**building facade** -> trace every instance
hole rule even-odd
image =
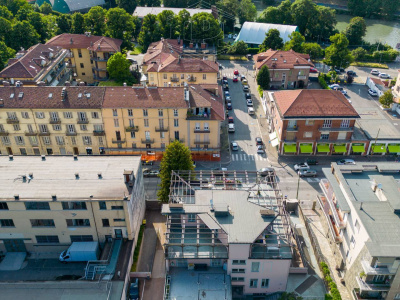
[[[67,68],[72,71],[73,79],[79,82],[81,81],[91,83],[108,79],[107,64],[108,59],[115,53],[120,51],[122,40],[100,36],[93,36],[89,31],[84,34],[71,34],[65,33],[54,37],[47,42],[46,45],[51,46],[57,46],[69,50],[66,58]]]
[[[270,135],[271,144],[278,147],[278,153],[281,155],[357,155],[367,155],[369,148],[369,141],[356,126],[356,121],[359,117],[359,115],[345,97],[339,91],[325,90],[298,90],[296,91],[286,91],[270,92],[264,91],[262,102],[263,107],[269,119]]]
[[[326,178],[321,180],[320,184],[323,194],[318,197],[323,223],[332,249],[335,254],[336,268],[340,269],[343,278],[354,299],[400,299],[400,284],[399,251],[400,247],[398,239],[400,233],[399,210],[400,212],[399,192],[400,168],[394,163],[379,163],[371,161],[364,165],[349,165],[345,166],[332,163],[331,168],[322,169]]]
[[[139,230],[145,211],[144,188],[140,157],[81,157],[77,158],[69,157],[4,157],[0,157],[1,173],[1,185],[0,202],[1,218],[0,251],[7,252],[25,252],[60,253],[67,248],[72,242],[83,241],[98,241],[103,244],[108,238],[115,238],[132,240],[137,238]]]
[[[301,54],[293,51],[293,50],[288,51],[274,50],[270,49],[265,52],[254,55],[254,68],[257,74],[260,69],[265,65],[269,68],[270,76],[270,89],[288,89],[307,88],[308,84],[310,68],[315,66],[311,62],[308,54]]]

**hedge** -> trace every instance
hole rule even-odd
[[[325,77],[323,73],[321,76],[321,72],[318,76],[318,81],[323,89],[330,89],[324,77]]]
[[[260,49],[261,48],[248,48],[247,51],[248,49],[248,54],[255,54],[259,53]]]
[[[325,297],[326,300],[342,300],[339,290],[338,291],[336,283],[334,283],[330,275],[330,271],[328,266],[325,262],[321,262],[320,265],[320,267],[324,276],[324,279],[328,286],[329,286],[330,294],[326,294]],[[323,80],[322,76],[321,77]]]

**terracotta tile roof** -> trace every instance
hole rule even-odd
[[[47,67],[46,65],[52,60],[51,57],[55,57],[62,51],[61,47],[47,45],[41,44],[37,44],[28,49],[25,55],[24,55],[19,59],[15,58],[10,60],[8,66],[0,72],[0,78],[35,78],[41,71]],[[44,61],[45,65],[42,65],[42,61]]]
[[[341,92],[332,90],[311,90],[291,90],[274,92],[273,95],[274,99],[281,116],[285,118],[289,117],[352,117],[359,118],[359,115],[343,94]]]
[[[222,87],[216,84],[204,84],[200,85],[189,85],[190,97],[190,101],[191,107],[211,107],[211,111],[210,120],[219,120],[223,121],[225,118],[224,105],[224,101],[222,97],[223,92],[222,91]],[[216,94],[217,91],[218,97]]]
[[[215,62],[211,62],[213,61],[191,58],[181,58],[181,59],[174,57],[173,59],[169,59],[159,66],[158,72],[177,72],[200,73],[215,73],[219,71],[219,65]]]
[[[46,44],[51,45],[59,46],[65,49],[71,49],[75,48],[82,49],[91,49],[95,51],[118,52],[122,43],[122,40],[111,38],[110,37],[96,36],[92,35],[88,36],[84,34],[73,34],[66,33],[56,36],[49,40]],[[98,47],[100,44],[100,50]]]
[[[265,52],[253,56],[256,68],[259,69],[266,64],[268,68],[281,69],[291,69],[297,66],[306,66],[315,67],[309,60],[309,55],[305,54],[301,54],[296,52],[292,50],[287,51],[275,50],[270,49]]]
[[[61,94],[63,87],[36,86],[36,87],[12,87],[0,87],[0,99],[3,99],[4,104],[3,108],[29,108],[36,109],[43,108],[55,109],[80,108],[84,109],[93,108],[101,108],[103,102],[105,87],[92,87],[88,86],[66,87],[67,96],[63,102],[62,99]],[[21,98],[19,97],[20,93],[23,93]],[[12,98],[10,96],[14,94]]]
[[[178,41],[170,39],[163,39],[156,42],[151,43],[143,59],[143,64],[151,64],[154,60],[158,63],[162,62],[171,55],[177,58],[181,52],[182,54],[182,45],[178,45]]]

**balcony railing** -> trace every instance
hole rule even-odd
[[[137,132],[139,131],[139,127],[137,126],[127,126],[129,127],[125,127],[125,130],[128,132]]]
[[[105,131],[103,130],[94,130],[93,133],[94,136],[105,136]]]
[[[330,182],[326,179],[321,179],[320,184],[321,187],[325,195],[336,224],[341,228],[345,228],[346,227],[346,223],[343,219],[341,213],[336,206],[333,199],[334,197],[333,189],[330,186]]]
[[[127,141],[124,139],[112,139],[112,143],[119,144],[125,143]]]
[[[108,61],[108,58],[93,57],[91,59],[94,61],[104,62]]]
[[[179,78],[177,77],[170,77],[170,81],[173,82],[179,82]]]
[[[141,139],[141,142],[145,144],[152,144],[156,141],[153,139]]]
[[[389,281],[386,283],[379,283],[369,282],[365,281],[358,276],[356,276],[356,280],[358,285],[359,285],[360,291],[372,291],[376,292],[381,291],[388,291],[390,288],[391,284]]]
[[[50,136],[50,132],[39,132],[38,135],[41,136]]]
[[[342,238],[340,235],[339,230],[331,217],[330,213],[329,212],[330,210],[326,197],[321,195],[317,197],[319,203],[323,211],[325,217],[333,239],[334,239],[335,243],[340,243],[342,242]]]
[[[298,126],[290,126],[289,128],[289,125],[286,129],[286,131],[293,132],[297,132],[298,130]]]
[[[323,127],[322,126],[318,128],[319,131],[323,131],[336,132],[352,132],[354,131],[354,127],[327,127],[329,128]]]
[[[156,127],[155,130],[157,132],[168,132],[169,131],[169,127]]]
[[[38,133],[35,131],[25,131],[25,136],[36,136]]]
[[[107,68],[105,67],[93,67],[91,68],[95,71],[107,71]]]
[[[210,119],[210,113],[204,113],[195,114],[191,111],[188,111],[187,114],[187,118],[185,119],[192,120],[206,120]]]
[[[206,145],[210,144],[210,141],[194,141],[195,146],[197,144],[204,144]]]
[[[353,289],[352,294],[353,292],[354,299],[361,300],[385,300],[380,293],[375,297],[368,295],[364,296],[361,294],[359,289]]]
[[[190,77],[186,80],[189,82],[196,82],[196,77]]]
[[[66,56],[66,57],[71,58],[73,58],[74,57],[73,52],[68,52]]]
[[[6,131],[2,130],[4,131],[0,131],[0,136],[7,136],[10,134],[8,133],[10,132]]]
[[[207,129],[194,129],[194,133],[210,133],[210,129],[209,128]]]
[[[61,120],[57,118],[50,118],[49,121],[50,124],[61,124]]]
[[[7,118],[6,122],[8,123],[6,124],[19,124],[19,119],[17,118]]]
[[[66,131],[66,136],[77,136],[77,132],[73,131]]]
[[[82,119],[78,118],[77,121],[78,124],[88,124],[89,122],[89,120],[87,119]]]
[[[383,265],[379,267],[372,267],[369,261],[365,259],[362,259],[361,262],[362,267],[366,275],[392,275],[396,274],[396,271],[392,271],[388,266],[384,265]]]

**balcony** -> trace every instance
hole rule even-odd
[[[338,132],[352,132],[354,131],[354,127],[319,127],[318,129],[321,133],[321,131]]]
[[[39,132],[38,135],[41,136],[50,136],[50,132]]]
[[[207,129],[205,128],[203,129],[194,129],[194,133],[210,133],[210,129],[208,127]]]
[[[210,143],[210,141],[194,141],[194,143],[195,145],[200,144],[209,145]]]
[[[184,141],[184,138],[178,138],[180,139],[172,138],[171,137],[170,142],[173,142],[177,140],[181,142],[182,143],[184,143],[185,139]]]
[[[358,276],[356,276],[356,281],[359,287],[361,292],[364,291],[371,291],[375,292],[382,291],[386,291],[390,290],[391,283],[388,279],[386,282],[379,283],[369,282],[365,281]]]
[[[68,61],[66,64],[66,68],[75,68],[76,66],[74,63],[73,65],[71,61]]]
[[[362,267],[366,275],[395,275],[396,273],[395,269],[394,271],[392,271],[390,270],[389,266],[385,265],[382,265],[378,267],[372,267],[369,261],[365,259],[364,258],[361,262]]]
[[[137,132],[139,131],[139,127],[137,126],[127,126],[129,127],[125,127],[125,130],[128,132]]]
[[[298,75],[297,79],[300,80],[306,80],[307,78],[307,76],[305,75]]]
[[[66,131],[66,136],[77,136],[77,132],[73,131]]]
[[[153,139],[141,139],[141,142],[144,144],[152,144],[156,141]]]
[[[360,291],[357,287],[355,290],[354,288],[352,292],[353,294],[353,298],[359,300],[384,300],[384,299],[381,293],[378,293],[378,295],[374,296],[368,294],[368,292],[362,291],[364,292],[360,292]]]
[[[320,184],[321,188],[326,196],[327,202],[329,205],[330,211],[333,216],[334,219],[336,224],[342,229],[346,227],[346,221],[344,221],[341,211],[337,208],[336,201],[334,195],[333,190],[330,186],[329,180],[325,179],[321,179]]]
[[[108,60],[108,58],[93,57],[91,59],[94,61],[103,62],[107,62]]]
[[[291,132],[297,132],[298,130],[298,126],[296,125],[292,126],[289,127],[289,125],[286,129],[286,131]]]
[[[61,124],[61,120],[57,118],[50,118],[49,121],[50,124]]]
[[[170,77],[170,81],[173,82],[179,82],[179,78],[177,77]]]
[[[25,131],[25,136],[36,136],[38,133],[35,131]]]
[[[334,239],[335,243],[342,243],[343,240],[340,234],[338,227],[337,227],[331,214],[330,213],[330,209],[325,196],[321,195],[320,194],[317,198],[320,205],[322,209],[332,237]]]
[[[73,58],[74,57],[73,52],[68,52],[66,56],[68,58]]]
[[[112,139],[112,143],[119,144],[125,143],[127,141],[124,139]]]
[[[157,132],[168,132],[169,131],[169,127],[156,127],[155,130]]]
[[[187,81],[190,82],[196,82],[196,77],[192,76],[188,78]]]
[[[19,124],[19,119],[17,118],[7,118],[6,122],[8,123],[6,124]]]
[[[77,121],[78,124],[89,124],[89,120],[87,119],[82,119],[78,118]]]
[[[210,118],[210,113],[208,112],[200,112],[197,114],[193,113],[190,109],[187,113],[187,120],[209,120]]]
[[[107,71],[107,68],[105,67],[100,68],[102,67],[92,67],[92,70],[97,71]]]
[[[2,130],[4,131],[0,131],[0,136],[7,136],[10,134],[8,133],[10,132],[6,131]]]
[[[94,130],[93,133],[94,136],[105,136],[105,131],[103,130]]]

